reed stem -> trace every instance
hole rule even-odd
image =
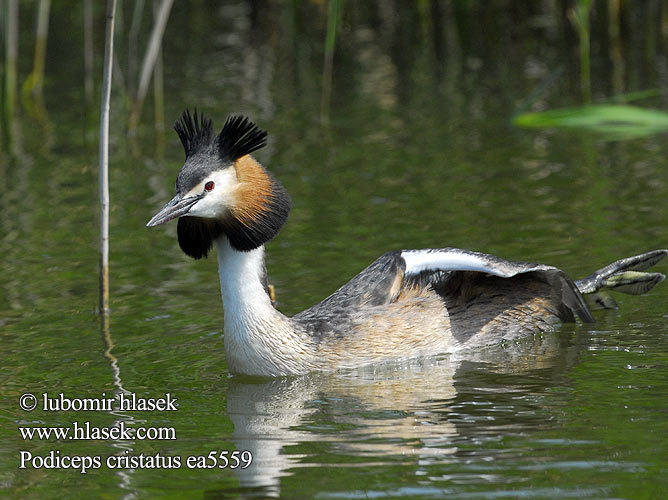
[[[114,17],[116,6],[116,0],[108,0],[107,4],[104,67],[103,71],[101,99],[100,134],[99,165],[100,211],[100,313],[104,315],[109,314],[109,197],[108,174],[109,128],[110,97],[111,91],[113,59]]]
[[[173,2],[173,0],[163,0],[158,11],[147,50],[142,65],[140,78],[136,97],[129,121],[129,132],[132,136],[136,131],[137,126],[143,105],[148,89],[151,77],[158,55],[159,50],[162,42],[162,38]]]
[[[329,112],[331,97],[331,93],[333,70],[333,60],[337,34],[343,8],[343,0],[329,0],[328,7],[327,29],[325,43],[322,84],[321,105],[321,123],[326,126],[329,121]]]
[[[93,45],[93,9],[92,0],[84,0],[83,7],[83,13],[84,21],[83,25],[84,35],[84,82],[85,100],[87,107],[91,105],[93,101],[93,56],[94,52]]]
[[[154,118],[156,137],[156,149],[155,147],[156,158],[162,158],[164,143],[164,127],[165,119],[164,96],[164,72],[162,48],[160,46],[158,53],[154,69],[153,82]],[[154,0],[153,5],[153,14],[156,19],[159,14],[159,4],[158,0]]]
[[[15,115],[17,83],[18,34],[19,15],[18,0],[6,0],[4,7],[5,37],[4,80],[3,105],[3,115],[5,135],[5,140],[7,144],[12,145],[12,140],[13,120]]]
[[[577,31],[579,39],[580,73],[580,80],[582,96],[585,103],[591,103],[591,86],[590,63],[590,12],[592,5],[592,0],[578,0],[576,5],[569,12],[570,19]]]

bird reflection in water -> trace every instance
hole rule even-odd
[[[418,468],[449,460],[457,460],[461,444],[476,437],[476,432],[485,433],[480,427],[480,410],[469,406],[472,393],[494,400],[485,405],[486,410],[502,405],[514,415],[517,408],[508,408],[508,394],[526,411],[525,385],[513,386],[502,375],[525,375],[546,370],[561,372],[574,364],[582,347],[568,339],[570,328],[564,328],[558,335],[539,335],[499,348],[466,353],[459,356],[445,356],[326,374],[319,373],[267,380],[238,377],[230,378],[227,396],[228,414],[234,425],[233,439],[237,450],[251,450],[254,461],[249,468],[235,470],[242,488],[260,489],[264,495],[278,497],[281,493],[281,479],[304,467],[370,467],[387,464],[388,460],[413,460]],[[317,463],[317,453],[294,453],[290,448],[311,443],[317,449],[342,456],[341,463]],[[485,415],[483,426],[490,426],[489,416]],[[350,461],[349,456],[367,459]]]

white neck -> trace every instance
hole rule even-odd
[[[233,308],[239,312],[249,309],[263,310],[272,309],[271,301],[263,285],[262,276],[264,272],[264,246],[247,252],[238,251],[232,248],[227,237],[223,236],[217,240],[218,262],[221,291],[225,312],[234,313]]]
[[[273,307],[263,282],[264,270],[264,246],[247,252],[238,251],[231,246],[227,237],[223,235],[216,240],[218,255],[218,265],[225,320],[225,349],[229,369],[233,372],[254,375],[276,376],[288,373],[301,373],[307,371],[304,356],[305,347],[303,336],[297,334],[293,328],[290,320]]]

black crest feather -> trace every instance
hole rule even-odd
[[[234,115],[228,117],[219,135],[214,138],[212,121],[196,111],[192,114],[187,109],[173,126],[185,148],[186,160],[195,154],[193,161],[187,161],[178,176],[176,184],[177,192],[183,195],[195,186],[216,169],[227,168],[238,159],[255,151],[266,144],[267,133],[244,116]],[[272,239],[279,231],[287,219],[290,208],[290,196],[280,182],[269,173],[265,171],[270,183],[270,193],[263,198],[263,209],[251,219],[238,219],[232,210],[216,219],[191,216],[183,216],[178,219],[177,229],[179,244],[184,253],[196,259],[206,258],[215,240],[225,234],[233,248],[240,251],[249,251],[258,247]]]
[[[259,129],[257,125],[244,116],[237,115],[228,117],[218,138],[219,142],[219,153],[222,160],[229,161],[235,161],[239,158],[259,149],[266,145],[267,132]]]
[[[173,126],[183,145],[187,159],[201,148],[210,144],[213,134],[213,127],[212,120],[206,117],[195,109],[192,116],[189,110],[185,110],[179,119]]]

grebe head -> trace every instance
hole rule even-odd
[[[290,207],[290,197],[281,184],[249,154],[265,145],[267,134],[244,116],[229,116],[220,133],[215,137],[212,121],[195,111],[193,115],[186,109],[174,127],[185,149],[186,159],[176,181],[176,195],[146,225],[155,226],[179,217],[177,229],[180,247],[188,255],[196,259],[206,257],[213,241],[225,234],[234,250],[247,251],[257,248],[275,236],[287,219]]]

